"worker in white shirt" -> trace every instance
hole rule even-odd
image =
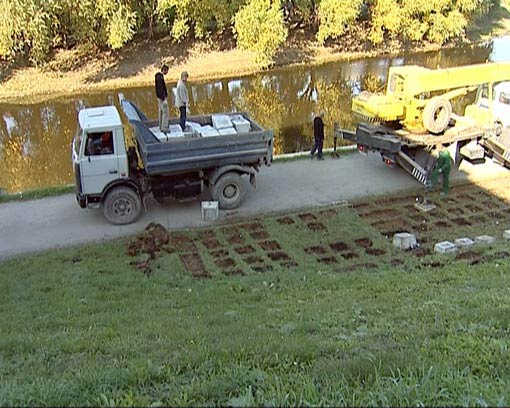
[[[189,112],[189,102],[188,91],[186,85],[188,78],[188,72],[181,72],[181,78],[178,82],[176,90],[175,106],[179,109],[180,117],[180,125],[183,131],[185,130],[187,113]]]

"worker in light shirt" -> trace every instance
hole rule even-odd
[[[181,77],[177,84],[176,92],[175,105],[179,109],[180,121],[180,125],[182,130],[184,131],[186,126],[186,118],[189,111],[189,100],[188,91],[186,86],[188,78],[188,72],[182,72]]]

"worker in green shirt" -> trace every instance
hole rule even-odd
[[[444,149],[439,153],[437,162],[431,174],[431,178],[430,179],[431,183],[431,187],[434,188],[438,183],[439,175],[442,174],[443,187],[441,195],[447,195],[449,191],[449,177],[452,163],[452,159],[448,150]]]

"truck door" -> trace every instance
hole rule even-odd
[[[95,132],[85,134],[83,153],[80,165],[83,194],[100,194],[106,185],[119,177],[119,166],[115,143],[114,132],[110,131]]]

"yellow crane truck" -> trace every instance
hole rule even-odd
[[[362,92],[353,99],[352,106],[353,113],[362,119],[355,132],[335,128],[335,136],[354,141],[357,145],[360,152],[376,151],[380,153],[384,162],[391,166],[399,165],[407,171],[423,184],[427,184],[430,174],[435,162],[435,151],[447,146],[454,155],[457,166],[462,158],[473,160],[482,160],[486,154],[492,156],[503,165],[510,165],[510,63],[487,63],[446,69],[430,69],[419,66],[396,66],[389,69],[388,81],[385,93]],[[475,103],[467,106],[463,115],[454,114],[452,107],[452,100],[477,90]]]

